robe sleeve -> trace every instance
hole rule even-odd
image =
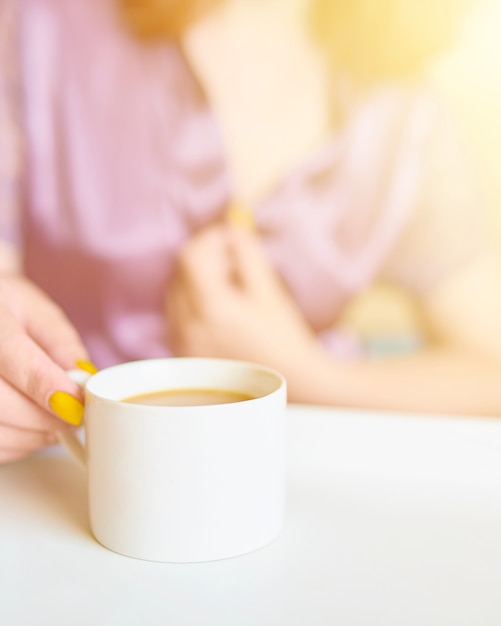
[[[451,116],[442,105],[437,112],[425,147],[423,174],[415,208],[412,216],[383,268],[382,278],[400,285],[418,295],[431,290],[449,276],[487,251],[494,249],[494,242],[489,225],[490,217],[486,189],[481,176],[481,167],[473,149],[461,134]]]

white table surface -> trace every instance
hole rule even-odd
[[[108,551],[94,540],[88,528],[85,474],[62,450],[0,468],[0,625],[5,626],[131,626],[300,626],[501,626],[501,420],[426,417],[329,410],[296,406],[288,410],[288,495],[285,530],[274,543],[255,552],[228,560],[198,564],[163,564],[134,560]]]

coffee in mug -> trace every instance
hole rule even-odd
[[[254,396],[238,391],[215,389],[207,389],[187,388],[185,389],[168,389],[141,394],[136,395],[124,398],[122,401],[127,403],[145,405],[176,406],[189,406],[212,405],[232,403],[251,400]]]

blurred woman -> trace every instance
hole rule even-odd
[[[259,3],[210,0],[3,0],[0,108],[4,121],[4,156],[23,146],[18,174],[4,166],[1,201],[13,209],[3,224],[4,240],[20,252],[22,270],[3,274],[0,307],[0,397],[4,407],[0,427],[0,460],[16,459],[51,441],[61,419],[77,425],[82,415],[81,396],[63,371],[90,358],[100,367],[122,360],[178,354],[210,354],[258,360],[281,369],[288,379],[292,401],[423,411],[501,413],[497,382],[501,358],[499,272],[481,213],[482,199],[470,159],[444,109],[414,76],[446,38],[442,31],[422,49],[420,38],[408,38],[414,18],[404,19],[405,1],[385,1],[385,50],[370,34],[370,2],[329,3],[277,0]],[[422,351],[375,363],[366,356],[363,346],[339,328],[340,317],[351,298],[377,278],[400,285],[416,296],[430,342]],[[227,226],[228,208],[236,202],[246,207],[235,215],[252,215],[256,233]],[[437,21],[431,0],[419,4]],[[405,55],[397,46],[410,45]]]
[[[292,401],[387,409],[498,414],[500,397],[497,390],[501,352],[499,263],[488,234],[486,206],[473,155],[461,138],[450,115],[424,79],[428,62],[452,39],[468,3],[386,1],[322,2],[295,4],[310,15],[313,38],[292,9],[274,12],[267,3],[225,6],[187,39],[187,48],[224,127],[237,196],[253,207],[257,236],[213,226],[191,238],[179,258],[177,276],[168,293],[168,323],[177,353],[214,355],[262,361],[282,371],[288,379]],[[388,335],[357,337],[344,324],[352,300],[375,281],[401,289],[413,300],[412,326]],[[374,354],[391,353],[391,359],[374,359]]]

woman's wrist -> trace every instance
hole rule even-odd
[[[288,397],[290,402],[310,404],[320,404],[333,405],[338,403],[339,388],[337,388],[343,366],[331,355],[317,341],[308,348],[298,355],[285,373],[288,384]]]

